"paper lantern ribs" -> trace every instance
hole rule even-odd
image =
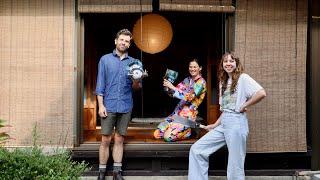
[[[138,48],[147,53],[154,54],[162,51],[168,47],[172,39],[173,33],[171,25],[164,17],[157,14],[149,14],[142,16],[135,24],[133,30],[133,39]]]

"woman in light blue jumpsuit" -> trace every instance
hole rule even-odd
[[[227,145],[229,154],[228,156],[227,179],[230,180],[245,180],[244,166],[246,151],[246,146],[247,136],[249,131],[246,113],[247,108],[257,103],[266,96],[265,90],[253,79],[248,75],[243,72],[243,67],[238,58],[231,53],[225,53],[222,57],[219,67],[219,99],[220,109],[222,113],[215,123],[204,127],[209,132],[200,139],[191,147],[189,155],[189,163],[188,180],[208,180],[208,166],[209,156],[225,145]]]

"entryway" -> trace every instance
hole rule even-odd
[[[228,18],[224,13],[157,12],[164,17],[171,23],[173,31],[173,38],[171,43],[168,48],[161,52],[156,54],[148,54],[141,51],[137,48],[133,42],[129,50],[129,55],[141,60],[144,64],[144,68],[148,70],[149,76],[143,80],[143,89],[134,93],[134,98],[133,121],[130,123],[126,143],[163,143],[165,142],[153,139],[152,133],[160,120],[172,113],[178,101],[170,97],[163,91],[162,80],[167,68],[172,69],[179,72],[177,83],[189,75],[188,70],[188,62],[191,58],[195,58],[199,59],[203,67],[202,74],[206,80],[208,90],[205,101],[199,106],[199,116],[203,119],[202,123],[205,124],[214,122],[219,114],[218,108],[217,91],[217,78],[216,74],[217,62],[226,48],[226,38],[229,26],[226,22]],[[98,61],[102,55],[112,52],[114,48],[114,40],[116,32],[123,28],[127,28],[132,31],[134,24],[142,15],[141,13],[106,13],[100,14],[90,13],[81,15],[84,41],[84,73],[83,114],[83,143],[90,143],[100,141],[100,122],[97,113],[97,105],[96,98],[94,94],[96,79]],[[185,141],[185,143],[192,143],[205,132],[195,136],[190,140]]]

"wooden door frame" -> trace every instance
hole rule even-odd
[[[219,118],[220,114],[219,105],[217,101],[216,104],[211,104],[212,99],[212,95],[211,91],[212,87],[211,81],[212,83],[212,74],[218,72],[216,72],[219,64],[218,64],[220,59],[212,59],[208,56],[207,65],[207,123],[209,124],[213,124]],[[224,25],[223,30],[223,35],[221,40],[222,44],[221,51],[221,56],[227,51],[234,51],[235,39],[235,17],[234,13],[232,14],[228,14],[224,13],[223,20],[222,24]],[[213,72],[212,67],[212,66],[216,67],[215,72]],[[218,92],[218,87],[217,90]]]
[[[75,36],[76,58],[77,64],[75,68],[76,72],[75,77],[76,84],[74,92],[75,94],[75,104],[74,109],[75,107],[74,113],[75,111],[74,118],[75,116],[74,125],[74,131],[73,129],[74,138],[73,136],[74,147],[78,147],[83,141],[83,130],[82,126],[83,122],[83,114],[82,116],[83,108],[83,100],[82,96],[84,87],[83,88],[84,70],[84,22],[82,18],[81,19],[80,14],[77,10],[77,4],[76,2],[75,23]]]
[[[85,23],[83,18],[79,14],[77,21],[78,45],[77,49],[79,53],[77,55],[78,62],[77,71],[78,71],[77,76],[77,105],[76,116],[77,122],[75,126],[76,137],[75,138],[75,146],[79,146],[79,145],[84,143],[84,126],[83,128],[84,120],[84,114],[83,116],[84,108],[84,102],[83,97],[84,91],[84,58],[85,46],[84,42],[85,28]],[[211,88],[212,88],[211,81],[212,73],[217,73],[212,71],[211,66],[215,63],[217,63],[218,59],[211,59],[208,57],[206,66],[207,66],[207,109],[207,114],[206,119],[208,124],[214,123],[220,115],[219,106],[218,104],[211,105],[211,97],[212,99]],[[221,56],[225,51],[229,51],[234,49],[234,14],[224,14],[224,19],[222,23],[224,26],[224,30],[222,39]]]
[[[213,87],[212,86],[212,73],[216,73],[212,71],[213,68],[211,67],[218,67],[214,64],[216,64],[217,60],[212,59],[208,59],[207,68],[207,124],[213,124],[218,118],[220,114],[219,111],[219,104],[212,104],[212,95],[211,91]]]

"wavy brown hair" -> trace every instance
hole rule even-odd
[[[233,52],[226,52],[221,58],[218,70],[218,74],[219,82],[221,83],[222,87],[221,91],[222,93],[223,94],[227,88],[227,82],[229,77],[227,72],[223,69],[223,61],[230,56],[231,56],[232,59],[235,60],[236,64],[236,69],[233,71],[232,76],[232,82],[230,90],[232,94],[235,92],[239,77],[243,73],[244,69],[241,63],[239,58],[235,56]]]

